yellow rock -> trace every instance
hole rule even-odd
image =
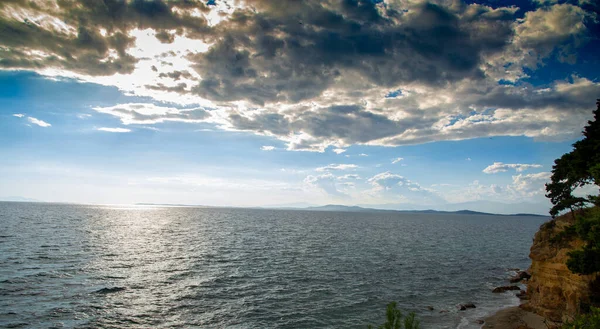
[[[550,239],[570,225],[575,221],[570,213],[555,219],[541,226],[540,230],[536,234],[530,252],[532,263],[529,271],[532,275],[527,286],[529,298],[529,302],[522,307],[525,309],[530,310],[550,320],[561,322],[571,319],[579,312],[580,308],[590,304],[590,298],[593,294],[592,284],[597,280],[597,274],[589,275],[581,275],[572,273],[565,264],[568,258],[567,253],[573,250],[580,249],[585,243],[576,237],[560,243],[551,243]]]

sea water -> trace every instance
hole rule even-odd
[[[386,303],[396,301],[402,310],[416,313],[424,328],[480,328],[476,321],[505,306],[519,304],[513,292],[492,294],[494,286],[506,285],[512,269],[529,267],[528,253],[534,234],[547,218],[446,214],[366,213],[252,209],[76,205],[33,203],[0,203],[0,327],[57,328],[359,328],[383,323]],[[473,301],[477,308],[459,312],[457,304]]]

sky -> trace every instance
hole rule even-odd
[[[155,0],[53,1],[3,0],[0,4],[0,198],[16,196],[54,202],[129,204],[134,203],[168,203],[228,206],[312,205],[339,204],[401,209],[428,209],[547,213],[549,203],[543,194],[555,159],[572,148],[600,98],[600,5],[591,0],[565,1],[547,0],[431,1],[415,0],[233,1]]]

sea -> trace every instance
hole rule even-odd
[[[525,216],[343,212],[226,208],[88,205],[0,202],[0,328],[363,328],[384,323],[386,305],[394,300],[405,313],[415,312],[423,328],[480,328],[478,321],[504,307],[519,304],[514,292],[492,294],[494,287],[508,284],[508,279],[518,269],[526,269],[531,264],[528,255],[534,234],[548,218]],[[473,302],[477,308],[459,311],[457,304]]]

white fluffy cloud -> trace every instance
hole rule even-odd
[[[13,114],[13,116],[18,118],[22,118],[26,115],[19,113],[15,113],[17,114]]]
[[[524,48],[533,50],[539,59],[547,56],[557,47],[560,55],[558,60],[574,62],[575,58],[574,50],[583,43],[587,33],[587,28],[584,23],[585,17],[590,17],[594,14],[588,13],[581,8],[570,4],[557,4],[552,6],[539,8],[535,11],[526,13],[525,17],[521,23],[516,27],[516,44]]]
[[[524,197],[543,196],[545,192],[545,184],[550,181],[551,176],[551,172],[540,172],[542,173],[528,174],[520,174],[512,177],[513,181],[512,185],[510,185],[510,188],[517,192],[520,197]]]
[[[505,164],[501,162],[495,162],[491,165],[490,165],[483,170],[484,173],[489,174],[493,174],[501,172],[505,172],[509,170],[509,169],[513,169],[517,171],[517,172],[521,172],[532,168],[541,168],[542,166],[543,165],[535,164]]]
[[[550,171],[531,174],[520,174],[512,176],[511,182],[506,184],[484,184],[476,180],[466,186],[451,189],[444,194],[447,201],[452,202],[462,202],[482,200],[492,200],[498,202],[505,202],[509,203],[522,202],[547,202],[544,196],[545,192],[545,185],[550,179],[551,175]]]
[[[359,175],[355,174],[345,174],[347,175],[338,176],[337,179],[340,180],[357,180],[362,178]]]
[[[309,175],[304,179],[304,183],[310,186],[321,190],[330,196],[341,198],[347,198],[349,197],[346,193],[342,192],[338,186],[343,183],[339,183],[337,177],[331,173],[328,172],[320,175]]]
[[[346,152],[346,150],[341,148],[336,148],[332,150],[334,151],[333,152],[337,154],[341,154],[345,152]]]
[[[399,201],[425,205],[428,204],[438,204],[445,203],[445,200],[434,190],[423,187],[419,184],[408,179],[400,175],[392,173],[388,171],[388,172],[379,173],[368,179],[367,182],[373,187],[368,193],[390,201],[391,202],[397,202]]]
[[[331,164],[323,167],[319,167],[315,169],[318,172],[331,171],[346,170],[358,168],[358,166],[354,164]]]
[[[271,151],[275,150],[275,147],[273,146],[261,146],[261,150],[266,151]]]
[[[158,106],[150,103],[129,103],[108,107],[98,107],[92,108],[98,112],[108,114],[119,118],[123,124],[127,125],[134,124],[154,124],[169,121],[176,121],[192,123],[196,123],[206,121],[210,116],[209,112],[201,108],[189,109],[180,109],[169,107]]]
[[[392,159],[392,163],[391,161],[392,164],[396,164],[404,160],[404,158],[400,157]]]
[[[39,119],[32,117],[27,117],[27,120],[31,123],[41,127],[50,127],[51,125],[51,124]]]
[[[131,132],[131,129],[116,127],[101,127],[96,129],[99,131],[101,131],[115,133],[126,133]]]

